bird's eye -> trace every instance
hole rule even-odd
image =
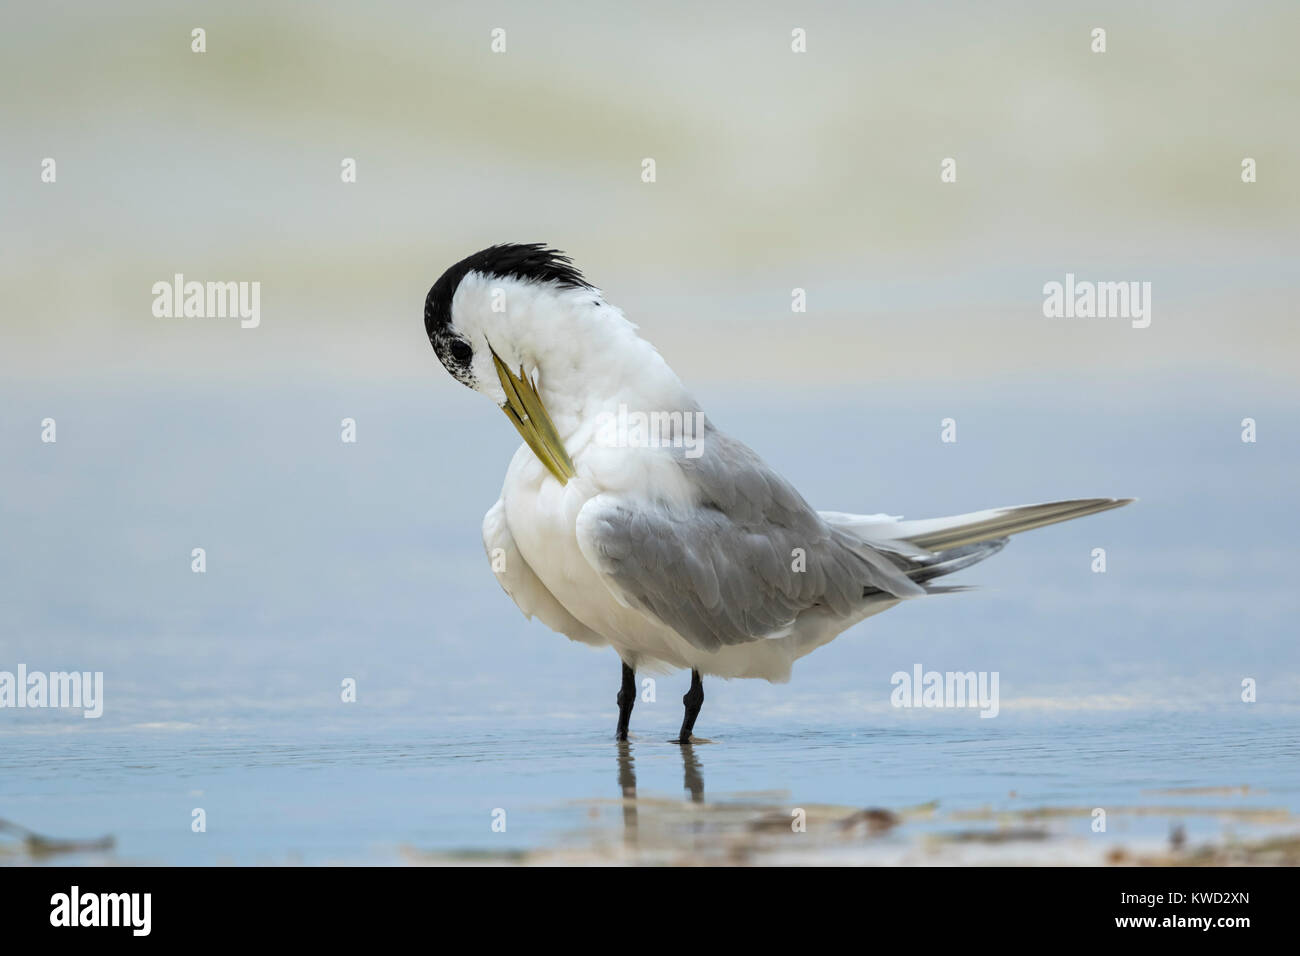
[[[461,340],[457,339],[452,341],[450,348],[450,352],[455,362],[461,365],[468,365],[473,356],[473,350],[469,344]]]

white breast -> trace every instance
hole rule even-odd
[[[521,447],[510,463],[502,492],[506,520],[519,552],[551,594],[578,620],[607,639],[621,654],[653,669],[692,667],[700,654],[672,630],[638,610],[622,605],[580,551],[576,533],[577,514],[585,503],[608,488],[589,474],[581,454],[574,456],[580,475],[562,487],[543,469],[526,445]]]

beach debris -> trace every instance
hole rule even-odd
[[[90,840],[62,839],[44,836],[10,821],[0,819],[0,834],[8,834],[16,836],[27,855],[33,858],[40,858],[60,854],[90,852],[104,852],[112,849],[115,841],[112,835]]]

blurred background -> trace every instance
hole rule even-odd
[[[1154,713],[1194,715],[1199,738],[1262,739],[1255,714],[1291,729],[1300,703],[1294,577],[1298,315],[1295,288],[1300,254],[1299,8],[1289,3],[547,4],[374,2],[7,4],[0,33],[0,670],[104,670],[106,711],[98,722],[61,710],[0,712],[0,806],[49,831],[70,825],[136,834],[138,851],[158,860],[212,860],[172,842],[188,836],[189,794],[226,767],[221,789],[250,825],[223,845],[224,859],[247,861],[312,842],[285,820],[255,810],[242,775],[288,738],[319,755],[320,734],[341,740],[337,768],[397,736],[415,749],[445,746],[448,759],[481,753],[498,728],[558,729],[602,747],[613,722],[618,663],[524,621],[493,580],[478,539],[518,436],[482,398],[443,373],[421,319],[427,288],[449,264],[493,242],[545,241],[569,252],[694,389],[715,422],[753,446],[818,508],[929,517],[1003,504],[1113,494],[1142,500],[1123,510],[1018,538],[1000,557],[961,577],[983,590],[907,606],[865,623],[799,664],[791,685],[716,682],[700,732],[829,725],[847,733],[939,718],[889,708],[889,675],[917,662],[940,670],[999,670],[1004,718],[955,724],[960,735],[1010,733],[1017,720],[1065,741],[1103,713],[1137,768],[1155,748],[1169,753],[1169,777],[1154,782],[1221,783],[1218,767],[1195,771],[1194,747],[1133,746]],[[183,272],[187,279],[261,282],[261,326],[242,330],[237,319],[155,318],[152,285]],[[1123,319],[1044,319],[1043,283],[1062,280],[1147,281],[1153,286],[1150,328]],[[474,844],[480,807],[447,796],[451,822],[417,834],[385,831],[366,839]],[[659,681],[659,704],[639,706],[633,723],[657,741],[676,728],[680,678]],[[946,787],[906,745],[895,800],[919,802]],[[93,741],[105,793],[91,800],[49,759],[72,759]],[[1278,737],[1246,762],[1292,803],[1294,778],[1281,778]],[[724,790],[784,786],[755,761],[718,783]],[[528,756],[517,735],[490,747],[506,780]],[[317,821],[329,853],[355,859],[329,811]],[[437,780],[398,793],[460,792],[454,760]],[[852,756],[836,799],[858,800]],[[1014,764],[1022,791],[1041,778],[1033,763]],[[1240,703],[1242,678],[1259,680],[1259,704]],[[358,704],[342,706],[340,680],[358,679]],[[958,442],[940,443],[940,419],[957,420]],[[42,418],[56,419],[58,443],[40,442]],[[357,443],[340,442],[340,420],[357,420]],[[191,548],[207,549],[207,573],[190,570]],[[1255,418],[1259,441],[1240,441],[1242,418]],[[791,313],[791,290],[806,289],[807,313]],[[1092,548],[1106,547],[1106,574],[1092,573]],[[957,182],[940,182],[940,161],[956,159]],[[191,30],[206,30],[206,53],[191,53]],[[792,53],[791,30],[806,30],[807,53]],[[147,752],[145,780],[122,768]],[[42,160],[57,161],[57,182],[41,182]],[[1258,182],[1241,181],[1244,158],[1257,161]],[[1106,53],[1091,52],[1093,28],[1105,28]],[[286,806],[313,783],[285,783]],[[656,160],[656,182],[642,182],[642,160]],[[341,162],[356,160],[355,183],[341,181]],[[180,838],[155,819],[179,813]],[[347,808],[367,807],[368,777]],[[505,52],[494,53],[492,31],[505,30]]]

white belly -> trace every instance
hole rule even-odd
[[[701,650],[656,619],[617,600],[581,551],[576,534],[577,514],[588,501],[607,488],[581,476],[560,487],[524,446],[510,464],[502,492],[506,521],[519,553],[549,592],[582,624],[604,637],[632,667],[640,671],[663,672],[681,668],[698,670],[703,674],[728,678],[759,678],[778,682],[788,680],[793,662],[835,636],[855,621],[831,621],[807,615],[800,618],[789,637],[760,640],[721,648],[713,652]],[[892,605],[891,601],[863,613],[862,618]]]
[[[583,505],[602,490],[583,478],[575,478],[562,487],[538,465],[526,447],[510,464],[502,493],[508,527],[522,557],[554,597],[578,620],[607,639],[626,661],[643,669],[692,668],[700,653],[675,632],[640,611],[624,606],[616,599],[581,552],[576,535],[576,516]]]

